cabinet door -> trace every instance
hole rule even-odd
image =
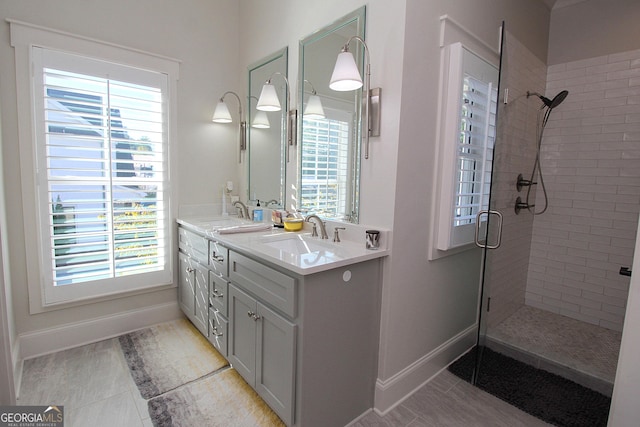
[[[228,350],[229,360],[234,367],[252,387],[255,387],[256,336],[256,300],[244,292],[232,285],[229,285],[228,297],[229,321],[229,335]]]
[[[227,343],[228,345],[228,321],[219,311],[212,307],[209,308],[209,340],[224,357],[228,359]]]
[[[208,324],[209,302],[208,273],[208,269],[204,266],[194,262],[193,264],[195,271],[195,310],[193,323],[205,337],[208,337]]]
[[[255,388],[258,393],[281,418],[288,425],[293,424],[295,387],[294,381],[295,371],[296,325],[289,322],[267,307],[258,302],[257,307],[258,318],[256,322],[257,329],[256,354],[256,381]]]
[[[179,300],[180,306],[184,313],[191,319],[195,316],[195,269],[193,265],[195,263],[188,256],[182,253],[179,253],[179,270],[178,274],[179,278]]]

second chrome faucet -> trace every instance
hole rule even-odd
[[[238,209],[240,218],[242,218],[251,219],[249,215],[248,209],[246,205],[242,202],[238,200],[238,201],[233,202],[233,206],[237,208]]]

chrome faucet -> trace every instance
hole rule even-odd
[[[242,218],[250,219],[248,209],[246,205],[242,202],[238,200],[238,201],[233,202],[233,206],[237,209],[239,213],[239,217]]]
[[[266,202],[265,206],[267,207],[271,204],[277,205],[279,202],[277,200],[273,199]]]
[[[321,232],[321,239],[328,239],[328,234],[327,234],[324,222],[316,215],[314,214],[310,214],[312,215],[308,215],[305,219],[306,222],[312,222],[309,220],[314,219],[316,219]]]

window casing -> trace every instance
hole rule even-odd
[[[29,267],[30,303],[32,312],[89,299],[104,298],[173,283],[170,168],[170,144],[174,105],[172,98],[177,78],[177,62],[147,54],[34,27],[12,22],[12,43],[16,49],[17,69],[26,62],[33,73],[28,85],[18,83],[19,92],[29,87],[30,132],[20,128],[21,155],[22,167],[34,175],[35,199],[25,198],[25,240],[28,253],[38,252],[37,269]],[[23,179],[23,194],[33,194],[27,183]],[[34,220],[31,224],[26,210],[32,207]],[[24,103],[19,102],[19,113],[25,113]],[[36,272],[39,291],[32,284]]]
[[[446,47],[443,57],[443,111],[440,133],[440,160],[439,169],[440,195],[437,215],[435,248],[443,252],[473,244],[475,235],[477,215],[479,211],[488,209],[493,155],[496,131],[496,119],[498,72],[496,68],[481,58],[464,48],[461,43],[455,43]],[[486,219],[481,219],[482,223],[478,225],[481,235],[486,225]]]

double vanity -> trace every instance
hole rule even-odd
[[[179,219],[179,303],[185,314],[288,426],[343,426],[372,408],[377,366],[381,272],[381,259],[388,254],[385,249],[366,250],[363,231],[359,241],[342,238],[340,243],[314,236],[304,231],[287,232],[267,227],[259,231],[254,224],[229,217],[214,219]]]

